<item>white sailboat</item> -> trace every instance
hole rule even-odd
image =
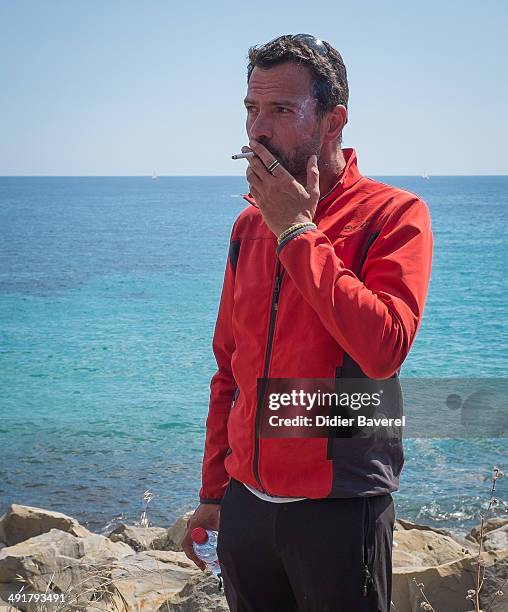
[[[158,180],[159,177],[158,176],[155,170],[153,170],[152,179],[153,180]]]
[[[425,171],[422,175],[422,178],[428,180],[430,178],[428,174]]]

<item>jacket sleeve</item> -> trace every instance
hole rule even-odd
[[[318,229],[306,231],[289,240],[278,253],[281,262],[298,289],[317,314],[324,326],[345,351],[355,360],[369,378],[387,379],[398,370],[409,352],[421,322],[430,279],[433,242],[428,206],[422,200],[414,199],[402,204],[390,214],[369,250],[363,266],[362,281],[350,270],[336,254],[328,237]]]
[[[212,345],[218,368],[210,381],[210,395],[209,408],[206,424],[206,432],[204,452],[202,467],[202,486],[199,493],[200,503],[220,503],[229,481],[229,476],[224,467],[224,460],[229,446],[228,442],[227,423],[230,412],[231,404],[236,385],[231,368],[231,357],[235,348],[235,344],[232,329],[232,317],[235,275],[232,264],[232,255],[234,244],[230,240],[230,250],[226,265],[222,290]]]

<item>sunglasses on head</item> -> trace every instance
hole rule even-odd
[[[301,34],[291,35],[291,39],[295,41],[300,41],[306,44],[306,45],[322,55],[326,55],[328,53],[328,49],[322,40],[312,35],[308,34],[300,33]]]

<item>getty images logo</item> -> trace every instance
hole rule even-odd
[[[446,406],[453,411],[460,411],[460,421],[464,429],[468,436],[481,437],[500,437],[504,433],[508,435],[508,412],[506,409],[506,399],[502,397],[500,393],[490,389],[485,389],[472,392],[464,401],[461,395],[454,393],[449,395],[446,399]]]

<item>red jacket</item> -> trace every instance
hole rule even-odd
[[[403,455],[401,448],[388,447],[353,457],[335,452],[326,438],[261,438],[256,390],[257,378],[334,378],[347,357],[360,368],[360,375],[374,379],[396,378],[420,326],[430,278],[433,241],[428,206],[414,194],[360,175],[355,149],[343,149],[347,165],[333,191],[319,202],[314,220],[318,228],[299,234],[280,247],[255,205],[246,207],[234,222],[213,343],[218,369],[212,379],[200,494],[201,503],[220,503],[230,476],[271,495],[316,498],[379,494],[397,490]]]

